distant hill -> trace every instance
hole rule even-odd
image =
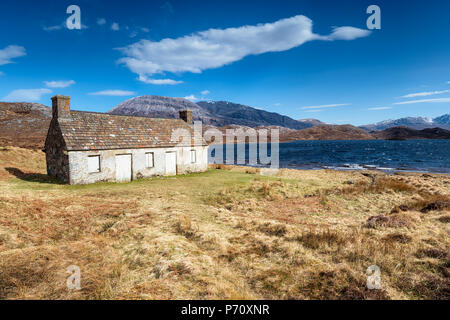
[[[12,103],[0,102],[0,145],[9,145],[34,149],[41,149],[43,148],[49,125],[52,116],[50,108],[41,104],[21,102],[17,103]]]
[[[217,101],[213,102],[201,101],[196,104],[217,117],[217,123],[221,126],[233,124],[252,127],[263,126],[279,126],[298,130],[307,128],[312,126],[310,123],[303,123],[286,116],[284,116],[274,112],[270,112],[254,108],[244,105],[223,101]]]
[[[378,139],[393,140],[421,139],[450,139],[450,131],[440,128],[429,128],[421,130],[416,130],[406,127],[394,127],[381,131],[377,131],[370,133]]]
[[[208,123],[211,121],[212,115],[199,106],[184,98],[175,98],[160,96],[147,95],[136,97],[125,101],[107,112],[111,114],[128,115],[152,117],[157,118],[178,118],[180,110],[188,109],[193,111],[194,120],[205,119]]]
[[[402,118],[394,120],[388,120],[372,124],[360,126],[363,129],[367,131],[378,131],[383,130],[394,127],[401,127],[399,126],[407,127],[418,130],[421,130],[427,128],[432,128],[439,127],[445,129],[450,129],[450,114],[447,114],[433,119],[422,117],[410,117]]]
[[[284,141],[303,140],[371,140],[375,138],[372,135],[361,129],[357,127],[350,125],[319,125],[307,129],[289,132],[284,135],[282,135],[280,140]]]
[[[297,121],[307,124],[310,124],[312,126],[324,125],[327,124],[319,120],[311,118],[307,119],[301,119]]]

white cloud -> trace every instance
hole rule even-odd
[[[317,109],[332,108],[334,107],[347,106],[351,104],[329,104],[327,105],[323,105],[311,106],[307,106],[300,108],[304,110],[311,109]]]
[[[119,90],[105,90],[103,91],[89,93],[89,95],[106,96],[129,96],[136,95],[136,92],[131,91]]]
[[[0,76],[4,75],[4,72],[0,71]]]
[[[423,92],[410,94],[400,97],[403,98],[410,98],[419,97],[435,95],[443,94],[448,93],[450,92],[450,90],[443,90],[441,91],[435,91]]]
[[[106,23],[106,19],[102,18],[98,18],[97,20],[97,24],[100,25],[105,25]]]
[[[42,95],[52,93],[52,90],[44,88],[40,88],[42,89],[21,89],[12,91],[12,92],[2,99],[5,101],[18,102],[31,102],[38,101],[40,100]]]
[[[434,99],[426,99],[418,100],[406,101],[402,102],[394,103],[394,105],[403,105],[408,104],[427,103],[446,103],[450,102],[450,98],[436,98]]]
[[[334,28],[333,34],[326,36],[315,34],[312,30],[313,22],[305,16],[298,15],[290,18],[280,20],[273,23],[259,24],[255,26],[244,26],[236,28],[220,29],[211,29],[175,39],[167,38],[156,42],[148,40],[142,40],[119,50],[126,56],[118,61],[124,64],[133,72],[140,75],[148,75],[161,74],[165,72],[177,73],[182,72],[200,73],[204,70],[221,67],[240,60],[250,55],[257,55],[270,52],[279,52],[291,49],[313,40],[323,40],[327,41],[338,40],[350,40],[369,35],[370,31],[349,27]]]
[[[276,103],[273,105],[278,107],[282,105],[281,103]]]
[[[115,31],[119,31],[120,29],[119,24],[115,22],[111,25],[111,30]]]
[[[375,107],[371,108],[368,108],[368,110],[375,111],[381,110],[385,110],[392,109],[392,107]]]
[[[24,47],[14,45],[10,45],[1,50],[0,48],[0,65],[2,65],[12,63],[12,59],[23,56],[27,55]]]
[[[145,27],[142,27],[141,30],[142,31],[146,33],[150,32],[150,29]]]
[[[68,81],[44,81],[44,83],[47,87],[52,88],[65,88],[70,86],[76,83],[74,80],[70,80]]]
[[[159,85],[174,85],[183,83],[183,81],[178,81],[170,79],[150,79],[145,76],[141,75],[140,75],[138,79],[140,81],[148,84]]]
[[[205,91],[201,91],[201,95],[205,96],[211,93],[210,92],[209,90],[203,90]]]
[[[189,95],[189,96],[184,97],[184,99],[190,100],[190,101],[195,103],[195,102],[199,100],[198,98],[193,95]]]

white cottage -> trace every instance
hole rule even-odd
[[[192,122],[192,111],[186,110],[180,112],[180,119],[168,119],[115,115],[100,113],[70,111],[70,97],[64,96],[56,96],[51,99],[53,116],[48,133],[45,145],[45,149],[48,175],[55,177],[66,183],[73,184],[87,184],[102,181],[112,181],[123,182],[153,176],[165,176],[206,171],[208,166],[208,147],[204,139],[194,139],[194,132]],[[179,138],[179,132],[185,132],[185,139]]]

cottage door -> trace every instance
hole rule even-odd
[[[177,174],[176,161],[176,152],[166,152],[165,160],[165,174],[168,176],[172,176]]]
[[[116,163],[116,181],[119,182],[126,182],[131,181],[132,176],[132,172],[131,163],[132,158],[130,154],[125,154],[127,155],[116,155],[115,161]]]

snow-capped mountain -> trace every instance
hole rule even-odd
[[[432,119],[433,118],[417,117],[409,117],[392,120],[388,120],[372,124],[361,126],[359,127],[368,131],[375,131],[384,130],[389,128],[402,126],[407,127],[418,130],[422,130],[422,129],[439,127],[445,129],[450,129],[450,114],[445,114],[445,115]]]

